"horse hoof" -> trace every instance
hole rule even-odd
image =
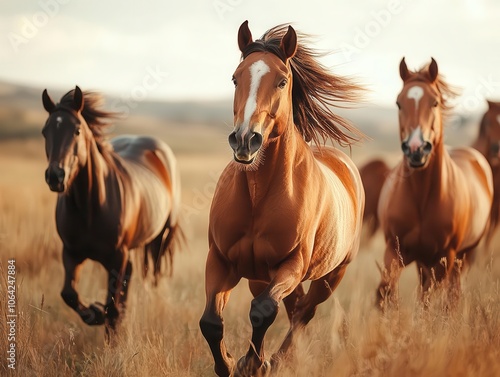
[[[96,304],[91,304],[87,312],[88,312],[85,318],[82,317],[82,318],[86,324],[93,326],[98,325],[103,325],[105,322],[105,309],[103,305],[99,303],[94,303]]]

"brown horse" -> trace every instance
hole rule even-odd
[[[46,182],[52,191],[58,192],[56,215],[57,230],[63,243],[63,259],[65,278],[61,295],[66,304],[76,311],[87,325],[106,325],[106,335],[116,328],[125,306],[132,269],[129,251],[142,245],[146,246],[145,268],[148,266],[148,253],[153,258],[155,278],[161,273],[162,256],[167,255],[172,259],[174,234],[178,231],[178,220],[180,201],[180,182],[175,158],[170,148],[160,140],[143,136],[120,136],[108,143],[104,138],[106,120],[112,118],[114,114],[97,109],[101,98],[98,94],[84,92],[77,87],[62,97],[61,102],[55,105],[45,89],[42,96],[43,105],[49,116],[42,132],[45,138],[45,147],[49,165],[45,173]],[[108,272],[108,294],[105,304],[96,303],[88,306],[81,302],[76,289],[82,263],[88,258],[101,263]]]
[[[500,221],[500,102],[487,101],[488,105],[488,109],[482,118],[478,136],[473,146],[485,156],[489,163],[493,173],[494,193],[493,204],[491,209],[490,218],[491,223],[485,239],[489,242],[493,236],[494,232]]]
[[[363,217],[363,222],[367,230],[366,234],[367,240],[371,239],[380,226],[380,223],[378,217],[378,206],[381,189],[391,169],[389,167],[383,160],[377,158],[368,161],[360,167],[359,171],[363,184],[365,195],[365,207]]]
[[[285,356],[298,332],[313,318],[317,305],[325,301],[336,288],[359,247],[364,199],[362,184],[356,167],[344,153],[332,147],[320,146],[319,139],[332,139],[342,144],[350,143],[362,135],[326,106],[336,99],[351,100],[359,87],[342,78],[329,73],[314,59],[318,55],[302,44],[293,28],[280,25],[266,32],[260,40],[254,41],[245,21],[239,28],[238,43],[243,59],[232,76],[235,85],[234,106],[234,130],[229,136],[229,143],[234,152],[234,161],[228,164],[219,179],[210,211],[209,250],[206,266],[206,307],[200,322],[201,330],[209,345],[215,361],[215,372],[220,376],[251,376],[268,372],[272,365],[265,360],[263,344],[265,333],[277,316],[279,304],[283,299],[290,322],[290,328],[279,350],[272,358],[273,366]],[[253,332],[249,350],[236,365],[224,342],[222,313],[231,291],[243,277],[247,279],[254,299],[251,303],[250,316]],[[302,283],[306,280],[313,280],[306,294]],[[317,147],[310,147],[306,142],[313,139]],[[347,128],[352,134],[344,133],[341,128]]]
[[[379,217],[386,241],[384,261],[386,270],[377,292],[378,303],[383,308],[387,300],[395,298],[397,281],[403,268],[413,261],[417,263],[422,289],[422,298],[427,302],[429,290],[436,282],[451,283],[449,292],[456,298],[460,291],[460,267],[467,253],[472,252],[478,244],[486,230],[493,196],[493,187],[491,170],[485,158],[477,151],[471,147],[447,148],[443,143],[443,116],[449,108],[446,100],[455,94],[439,75],[437,62],[433,58],[430,64],[416,72],[409,71],[403,58],[400,64],[400,75],[403,81],[403,88],[398,97],[400,135],[403,158],[390,174],[382,190],[379,206]]]

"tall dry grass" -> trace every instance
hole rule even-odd
[[[206,230],[210,200],[216,178],[228,157],[227,148],[220,143],[222,152],[209,155],[192,151],[179,152],[179,162],[182,170],[186,233],[189,247],[175,257],[173,277],[161,281],[158,287],[142,281],[137,273],[132,279],[126,317],[114,346],[105,345],[103,328],[85,326],[78,316],[64,304],[59,295],[62,285],[61,245],[54,227],[55,194],[49,192],[43,181],[45,166],[42,141],[0,143],[0,312],[2,316],[0,327],[0,375],[38,376],[213,376],[212,358],[197,325],[204,306],[203,276],[206,253]],[[333,297],[319,308],[317,314],[299,340],[294,354],[275,376],[500,376],[500,270],[499,255],[483,252],[463,281],[462,298],[455,309],[448,310],[438,295],[427,311],[419,305],[415,266],[410,267],[403,273],[400,290],[401,305],[383,315],[374,309],[375,289],[380,279],[375,262],[381,260],[383,243],[378,234],[376,239],[363,247]],[[226,339],[229,348],[235,357],[241,357],[248,347],[251,328],[248,316],[251,297],[243,280],[235,290],[225,311]],[[7,343],[5,319],[6,261],[11,258],[16,258],[18,293],[18,321],[16,330],[17,350],[16,371],[6,368]],[[86,302],[103,301],[106,295],[104,270],[97,264],[86,262],[78,289]],[[288,328],[287,319],[283,309],[266,336],[267,356],[277,349]]]

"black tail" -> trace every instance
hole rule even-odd
[[[186,242],[185,235],[181,227],[178,223],[172,226],[169,218],[160,234],[151,242],[145,246],[143,277],[147,278],[150,268],[152,263],[154,282],[156,286],[160,277],[164,274],[171,276],[173,272],[173,261],[174,255],[177,250],[182,248]]]

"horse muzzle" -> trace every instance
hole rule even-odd
[[[234,154],[234,158],[236,162],[244,164],[251,164],[254,160],[263,143],[263,137],[261,133],[251,131],[244,133],[239,130],[230,134],[228,138],[229,144],[233,150]]]
[[[413,168],[419,168],[423,167],[426,163],[431,153],[433,147],[432,143],[426,141],[422,143],[419,147],[415,148],[410,148],[409,142],[404,141],[401,146],[403,153],[406,156],[409,166]]]
[[[65,171],[61,167],[56,164],[50,164],[48,168],[46,169],[45,174],[45,179],[51,191],[58,192],[60,193],[64,191],[64,187]]]

